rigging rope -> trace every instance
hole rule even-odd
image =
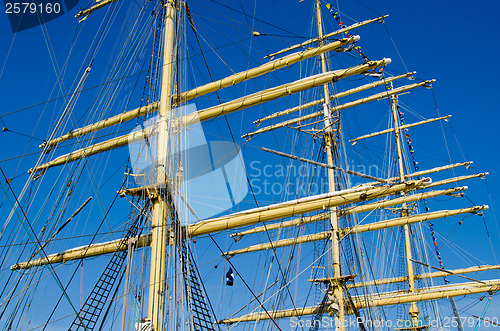
[[[47,255],[40,242],[27,216],[24,211],[24,210],[17,197],[17,196],[9,183],[7,183],[9,190],[15,199],[15,203],[18,207],[22,215],[25,222],[20,222],[23,224],[27,223],[28,227],[28,232],[33,236],[37,243],[40,248],[41,255],[46,259],[48,259]],[[73,304],[61,282],[54,268],[50,264],[51,273],[55,279],[57,284],[61,290],[63,295],[66,299],[70,305],[72,310],[76,313],[76,310]],[[4,172],[2,168],[0,166],[0,170],[6,181],[7,179]]]
[[[492,296],[490,296],[488,301],[484,308],[483,309],[482,313],[478,321],[473,330],[473,331],[477,331],[479,327],[481,324],[481,320],[486,320],[485,317],[486,314],[488,310],[492,300]],[[481,297],[480,301],[482,299]]]
[[[213,77],[202,47],[198,36],[197,30],[191,15],[188,4],[186,2],[185,6],[186,10],[186,14],[188,18],[193,32],[196,38],[198,45],[209,75],[211,80],[214,81]],[[276,249],[272,243],[272,240],[266,228],[265,232],[270,243],[273,254],[273,259],[275,259],[278,266],[279,271],[285,282],[286,279],[285,272],[278,258],[277,259]],[[257,207],[259,206],[252,184],[248,175],[247,170],[244,171],[246,180],[252,194],[255,203]],[[237,147],[236,141],[227,117],[228,116],[223,115],[224,119],[230,134],[233,144]],[[287,286],[287,293],[291,300],[293,307],[296,308],[295,301],[291,293],[289,288]],[[244,163],[240,153],[237,154],[241,163],[244,167]],[[219,95],[218,91],[215,91],[218,100],[221,104],[221,99]],[[266,227],[266,223],[264,221],[262,226]]]

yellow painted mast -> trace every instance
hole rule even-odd
[[[159,194],[151,199],[152,207],[152,226],[151,249],[151,258],[149,292],[148,316],[152,324],[153,330],[164,330],[166,264],[167,246],[168,244],[167,229],[169,217],[169,205],[166,194]],[[161,186],[166,187],[167,179],[167,152],[169,141],[167,129],[168,119],[171,114],[172,106],[172,86],[174,58],[173,54],[175,30],[175,24],[176,10],[174,0],[167,0],[165,3],[166,9],[164,38],[163,63],[161,83],[161,92],[159,105],[158,124],[159,128],[158,133],[158,145],[156,171],[156,183]]]
[[[397,97],[393,95],[390,97],[391,103],[391,108],[394,124],[394,130],[396,142],[399,171],[400,180],[402,183],[406,180],[405,176],[403,154],[401,140],[401,133],[399,125],[397,110]],[[410,234],[409,224],[405,224],[403,227],[404,229],[405,247],[407,264],[408,280],[409,287],[412,294],[416,293],[415,282],[415,277],[413,267]],[[413,327],[417,327],[419,323],[419,311],[416,302],[411,302],[409,313],[412,321]],[[401,217],[408,217],[408,211],[405,204],[402,204]],[[392,87],[392,82],[390,86]]]
[[[333,286],[333,300],[338,302],[338,311],[333,311],[335,318],[335,329],[339,331],[344,331],[345,310],[344,305],[343,290],[340,283],[341,275],[340,252],[339,229],[337,211],[337,207],[330,208],[331,239],[332,245],[332,257],[333,276],[335,280],[332,282]],[[332,114],[330,106],[330,94],[328,84],[324,84],[324,102],[323,106],[324,112],[324,123],[325,131],[323,135],[327,157],[327,163],[331,166],[335,166],[334,155],[334,150],[336,143],[335,138],[332,132]],[[320,0],[315,0],[318,37],[318,44],[323,45],[323,31],[321,13],[321,5]],[[332,192],[336,190],[335,174],[332,168],[327,169],[329,186],[329,191]],[[324,54],[320,54],[321,66],[322,73],[328,72],[328,65]],[[332,305],[332,308],[337,308]]]

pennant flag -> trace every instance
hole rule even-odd
[[[226,274],[226,285],[229,286],[233,286],[234,280],[234,275],[232,269],[230,268]]]
[[[335,12],[333,7],[328,3],[327,2],[326,6],[329,11],[336,21],[341,28],[344,29],[348,27],[343,23],[345,23],[340,17],[340,16],[339,12]],[[355,46],[354,49],[356,49],[360,56],[363,58],[364,62],[368,62],[369,58],[362,52],[360,47],[359,46]],[[349,31],[345,31],[346,35],[350,38],[350,34]],[[349,51],[352,49],[350,48],[347,50]],[[353,45],[356,45],[356,43],[353,43]]]
[[[409,131],[406,127],[404,130],[407,143],[415,171],[419,171],[418,163],[415,159],[415,151],[412,145],[412,140],[410,137]],[[444,268],[437,241],[434,230],[434,223],[428,222],[431,235],[435,249],[435,252],[440,266],[443,270]],[[399,117],[402,125],[406,124],[405,123],[404,112],[400,111],[399,110],[398,100],[396,100],[396,104],[398,111]],[[426,212],[430,212],[430,208],[427,205],[427,201],[423,200]],[[388,90],[392,90],[392,85],[386,85]],[[445,277],[445,282],[448,283],[448,282]],[[461,224],[461,221],[458,223]]]

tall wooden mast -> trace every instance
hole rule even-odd
[[[333,300],[338,302],[338,312],[335,312],[335,330],[343,330],[345,314],[343,302],[343,291],[340,283],[341,275],[339,236],[339,229],[337,212],[337,208],[335,207],[330,209],[330,221],[332,234],[331,238],[332,246],[332,256],[333,278],[337,280],[333,282]],[[324,112],[324,121],[325,131],[323,135],[324,139],[328,165],[334,166],[334,148],[336,144],[332,128],[332,115],[330,107],[330,94],[328,84],[324,84],[324,102],[323,106]],[[315,0],[317,22],[318,40],[320,47],[323,43],[323,33],[321,13],[321,5],[320,0]],[[332,192],[336,190],[335,174],[333,169],[327,169],[329,186],[329,191]],[[324,53],[320,55],[322,73],[328,72],[328,65]]]
[[[165,285],[166,275],[166,258],[168,241],[167,237],[168,233],[167,229],[169,216],[169,204],[165,190],[160,190],[161,193],[151,198],[152,206],[152,227],[151,250],[151,259],[149,293],[148,314],[152,324],[153,330],[164,330]],[[161,84],[161,92],[159,105],[158,124],[159,129],[158,134],[158,143],[156,173],[156,184],[160,187],[166,188],[167,178],[167,159],[169,139],[167,129],[168,119],[171,114],[172,104],[172,84],[174,59],[173,54],[175,31],[175,24],[176,10],[174,0],[167,0],[165,3],[166,9],[164,37],[163,62]]]

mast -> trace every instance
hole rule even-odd
[[[397,113],[397,97],[393,94],[390,98],[391,102],[391,108],[394,124],[394,130],[396,142],[399,171],[400,180],[403,184],[406,180],[405,176],[402,150],[399,125]],[[407,264],[408,280],[409,287],[412,294],[416,293],[415,284],[415,277],[413,267],[410,236],[409,225],[408,223],[403,226],[404,230],[405,246]],[[410,308],[409,313],[412,321],[413,327],[417,327],[418,323],[419,311],[416,302],[412,302]],[[408,217],[408,211],[404,202],[401,211],[401,217]],[[392,82],[390,86],[392,90]]]
[[[338,312],[334,311],[335,319],[335,330],[344,330],[344,321],[345,315],[343,301],[343,291],[340,282],[341,274],[339,236],[339,229],[337,212],[337,208],[335,207],[330,209],[331,240],[332,244],[332,262],[334,282],[333,283],[333,301],[338,303]],[[330,103],[330,94],[328,84],[324,84],[324,102],[323,106],[324,114],[324,123],[325,131],[323,135],[327,157],[327,162],[329,166],[334,166],[334,149],[336,142],[332,132],[332,127]],[[321,5],[320,0],[315,0],[318,36],[318,42],[320,46],[323,44],[323,33],[321,13]],[[336,190],[335,174],[333,168],[327,168],[329,188],[329,193]],[[324,53],[320,55],[322,73],[328,72],[328,67]],[[332,305],[332,308],[337,308]]]
[[[166,275],[167,236],[168,232],[167,230],[169,211],[169,204],[167,200],[167,196],[164,192],[157,195],[151,199],[152,207],[152,224],[151,257],[148,312],[148,316],[151,321],[153,330],[164,330],[165,285]],[[167,0],[165,4],[166,8],[163,57],[163,65],[161,83],[161,89],[158,120],[159,120],[158,143],[156,173],[156,183],[161,187],[166,187],[167,179],[167,157],[168,142],[167,121],[172,109],[171,96],[172,98],[172,85],[174,58],[173,57],[175,22],[176,10],[174,0]]]

